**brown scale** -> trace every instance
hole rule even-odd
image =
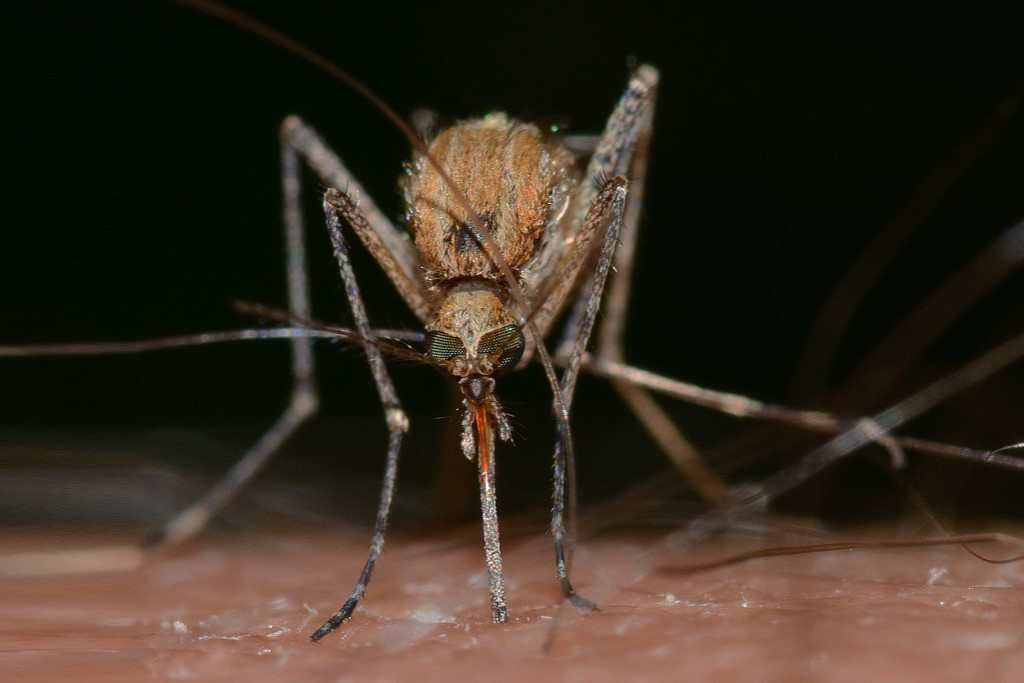
[[[509,266],[518,274],[538,256],[542,244],[557,231],[576,179],[574,156],[564,148],[548,142],[537,128],[495,112],[483,118],[464,121],[440,133],[429,145],[430,152],[465,192],[475,212],[481,217]],[[442,331],[464,341],[467,358],[475,358],[478,341],[486,333],[516,321],[507,308],[507,291],[501,273],[467,229],[468,213],[433,167],[421,157],[414,161],[403,183],[409,225],[426,279],[437,296],[437,308],[427,330]]]
[[[476,213],[482,217],[510,267],[515,271],[526,266],[536,252],[539,241],[564,208],[554,203],[563,202],[573,181],[574,159],[568,151],[547,142],[536,127],[516,121],[498,113],[460,123],[440,133],[429,146],[430,152],[465,192]],[[418,158],[403,186],[408,209],[407,217],[428,281],[432,283],[475,277],[501,281],[500,273],[466,228],[467,211],[433,167]]]

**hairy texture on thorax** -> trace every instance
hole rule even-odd
[[[536,127],[513,120],[502,114],[491,114],[486,117],[462,122],[440,133],[429,146],[430,152],[468,197],[473,209],[483,220],[510,267],[517,272],[529,264],[546,235],[554,231],[565,210],[574,182],[573,156],[566,150],[546,142]],[[410,167],[403,186],[407,207],[407,217],[428,283],[437,284],[448,280],[478,277],[501,281],[501,274],[466,228],[468,213],[433,167],[419,157]]]

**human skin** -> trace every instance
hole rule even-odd
[[[511,521],[505,536],[510,623],[491,624],[477,527],[412,538],[397,533],[390,541],[365,600],[350,622],[319,644],[309,643],[308,634],[343,599],[362,562],[366,535],[354,529],[297,528],[213,534],[201,541],[148,559],[141,568],[127,572],[5,579],[0,585],[0,672],[5,680],[137,681],[142,680],[265,681],[509,680],[922,681],[1010,681],[1024,666],[1020,626],[1024,621],[1024,566],[983,564],[956,547],[866,550],[762,559],[687,576],[671,576],[663,568],[709,560],[782,541],[734,534],[683,549],[649,534],[624,533],[588,540],[578,550],[574,563],[579,591],[601,604],[598,612],[583,615],[560,603],[546,535]],[[48,531],[33,534],[6,532],[0,538],[0,557],[30,549],[99,547],[125,541],[110,534]],[[892,537],[896,532],[875,528],[856,537]]]

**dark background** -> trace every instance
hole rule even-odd
[[[245,10],[328,57],[374,88],[403,115],[427,105],[450,119],[500,110],[586,132],[599,131],[637,59],[660,67],[662,82],[628,342],[628,358],[639,366],[712,387],[795,404],[819,406],[857,371],[859,360],[932,290],[1024,215],[1024,127],[1011,96],[1022,71],[1018,15],[960,8],[880,8],[840,2],[761,7],[761,3],[519,3],[403,7],[393,3],[250,3]],[[0,268],[0,344],[129,339],[253,325],[230,310],[234,298],[284,305],[276,127],[284,115],[298,112],[321,131],[391,216],[401,212],[395,182],[408,151],[405,140],[366,102],[297,59],[231,27],[168,3],[36,3],[4,8],[8,49],[3,156],[7,172]],[[40,515],[103,517],[116,508],[159,519],[203,487],[174,479],[123,478],[137,467],[204,480],[219,474],[284,403],[288,386],[286,344],[269,342],[124,357],[0,361],[0,431],[9,488],[25,494],[6,507],[25,521]],[[325,414],[276,460],[264,480],[316,491],[342,514],[350,496],[373,499],[385,436],[369,375],[357,352],[330,346],[318,353]],[[974,148],[970,142],[1001,105],[1007,118],[977,160],[935,198],[933,210],[860,307],[815,396],[791,388],[811,326],[830,291],[865,246],[901,212],[925,178]],[[599,502],[667,469],[654,448],[603,381],[583,381],[576,423],[584,500]],[[402,477],[409,510],[426,511],[430,495],[460,499],[472,510],[472,465],[445,462],[453,411],[444,378],[426,368],[398,366],[395,377],[414,424]],[[846,396],[841,406],[852,413],[876,410],[1022,330],[1023,278],[1008,278],[918,357],[901,359],[901,381],[880,395]],[[504,383],[500,393],[517,421],[517,449],[503,451],[502,494],[508,508],[544,512],[551,433],[544,385],[536,367]],[[913,433],[986,449],[1021,440],[1021,369],[1010,370],[910,427]],[[1024,478],[914,458],[912,474],[931,488],[936,506],[959,515],[1013,512]],[[855,463],[817,481],[804,505],[816,511],[877,510],[875,499],[901,498],[877,467]],[[317,183],[307,176],[315,307],[319,318],[349,321],[317,208]],[[381,326],[413,326],[414,319],[363,252],[356,262],[374,323]],[[733,477],[763,475],[812,444],[762,428]],[[710,448],[754,427],[701,410],[665,403],[697,442]],[[60,484],[65,503],[24,503]],[[736,449],[715,460],[728,472]]]

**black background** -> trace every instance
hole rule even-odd
[[[244,10],[319,51],[370,85],[403,115],[425,105],[452,119],[498,110],[587,132],[600,130],[636,59],[658,65],[662,79],[627,354],[639,366],[712,387],[805,406],[825,400],[790,391],[811,324],[830,291],[860,252],[909,201],[918,185],[973,137],[1023,75],[1018,16],[967,9],[863,7],[856,3],[603,3],[428,5],[252,2]],[[401,135],[361,98],[288,54],[229,26],[168,3],[36,3],[8,7],[3,148],[6,172],[0,269],[0,343],[119,340],[252,325],[230,309],[234,298],[284,304],[276,127],[285,114],[299,113],[320,130],[391,216],[401,212],[395,181],[409,149]],[[1,361],[0,423],[8,461],[73,463],[79,467],[153,459],[171,469],[218,473],[285,401],[288,383],[286,346],[271,342],[126,357]],[[865,353],[934,288],[1024,215],[1024,126],[1018,114],[942,198],[857,312],[824,388],[838,387]],[[384,440],[373,389],[358,352],[330,347],[319,353],[326,414],[270,469],[280,477],[342,482],[351,474],[378,475]],[[584,498],[600,499],[665,468],[652,446],[602,381],[584,381],[577,422]],[[909,365],[909,373],[888,393],[847,409],[873,411],[1022,330],[1023,279],[1010,277]],[[917,433],[986,448],[1024,439],[1020,418],[1021,371],[1010,370],[914,426]],[[505,383],[500,393],[517,418],[518,448],[504,454],[505,499],[543,508],[551,434],[544,385],[534,369]],[[441,435],[453,420],[445,380],[429,369],[399,366],[395,377],[415,425],[405,472],[425,484],[437,475]],[[940,498],[950,491],[984,512],[1000,500],[1008,511],[1023,480],[956,465],[935,471]],[[316,206],[318,184],[307,176],[316,313],[323,319],[349,321]],[[365,254],[356,261],[373,321],[379,326],[413,326],[414,320]],[[709,446],[750,427],[700,410],[666,403],[698,442]],[[849,468],[818,483],[862,503],[887,485],[876,469]],[[58,458],[36,445],[56,439]]]

